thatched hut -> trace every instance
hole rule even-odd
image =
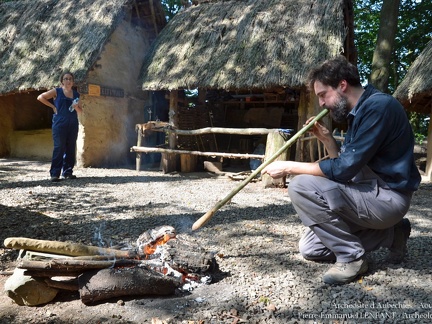
[[[177,115],[179,127],[183,128],[182,121],[192,109],[189,98],[182,98],[182,91],[186,89],[198,89],[198,97],[194,103],[194,109],[208,109],[213,117],[213,126],[296,128],[303,126],[305,119],[319,111],[316,102],[306,91],[305,80],[310,69],[324,60],[343,53],[351,62],[356,62],[356,53],[354,48],[352,4],[350,0],[219,0],[207,1],[195,1],[193,5],[178,13],[167,25],[155,41],[143,67],[142,90],[166,90],[170,92],[170,117]],[[218,148],[234,147],[234,141],[231,136],[226,143],[219,139]],[[238,149],[253,150],[253,145],[239,145]],[[191,125],[183,121],[184,126],[206,127],[210,124]]]
[[[430,41],[425,48],[411,65],[406,75],[394,93],[394,95],[404,106],[407,110],[423,114],[428,114],[432,116],[432,45],[432,41]],[[432,123],[429,122],[428,136],[427,141],[428,145],[427,150],[426,175],[432,181]]]
[[[138,77],[145,55],[154,39],[166,23],[165,16],[159,1],[145,0],[84,0],[80,1],[58,0],[26,0],[0,3],[0,157],[50,159],[52,153],[51,124],[52,112],[36,100],[39,93],[60,85],[59,78],[62,71],[68,70],[74,73],[76,83],[85,109],[80,119],[80,129],[77,152],[78,163],[83,166],[104,166],[123,163],[129,154],[129,148],[136,140],[134,125],[144,120],[144,108],[149,98],[141,89]]]

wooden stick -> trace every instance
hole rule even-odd
[[[277,158],[281,154],[291,146],[296,140],[310,129],[315,123],[317,121],[322,118],[329,113],[328,109],[324,109],[307,125],[306,125],[299,131],[294,135],[272,156],[268,160],[264,162],[247,178],[240,183],[238,187],[234,188],[225,198],[221,200],[210,210],[195,222],[192,227],[192,230],[197,230],[212,218],[216,211],[222,207],[248,183],[258,175],[263,169]]]
[[[135,251],[126,251],[107,248],[102,248],[80,244],[64,242],[41,240],[19,237],[12,237],[4,239],[4,246],[8,248],[19,249],[51,253],[56,253],[71,256],[105,255],[112,256],[116,258],[126,258],[131,259],[135,257],[136,253]]]
[[[52,271],[54,274],[56,270],[80,270],[85,271],[91,269],[99,269],[115,267],[122,266],[134,266],[143,264],[141,261],[132,259],[122,259],[107,261],[82,260],[68,259],[55,259],[48,261],[40,261],[24,260],[24,259],[17,262],[17,268],[21,268],[31,270],[41,270]]]

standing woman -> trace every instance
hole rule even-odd
[[[68,72],[64,72],[60,77],[61,87],[55,88],[41,94],[36,98],[41,102],[47,106],[52,108],[54,112],[52,124],[52,131],[54,146],[50,174],[52,182],[58,182],[61,174],[66,179],[74,179],[77,177],[73,173],[73,168],[75,163],[76,143],[78,132],[78,116],[82,111],[82,107],[79,100],[80,94],[73,88],[74,82],[74,77],[72,73]]]

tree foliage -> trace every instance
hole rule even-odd
[[[395,39],[394,48],[390,62],[388,85],[388,91],[392,94],[405,75],[410,66],[432,38],[432,1],[410,0],[400,0],[398,27]],[[372,62],[373,55],[380,25],[380,13],[382,6],[383,0],[355,0],[354,7],[354,14],[356,45],[358,52],[358,65],[361,76],[364,83],[370,79]],[[416,137],[417,141],[421,142],[427,135],[428,122],[425,115],[411,112],[408,115]]]
[[[399,15],[398,28],[396,34],[394,49],[390,66],[389,85],[390,92],[393,92],[405,75],[410,65],[425,47],[427,43],[432,37],[432,3],[431,1],[408,0],[401,0],[399,11]],[[382,0],[355,0],[354,7],[354,15],[356,46],[359,54],[358,59],[359,71],[364,82],[370,78],[372,60],[380,24],[380,13],[382,6]]]
[[[161,0],[161,3],[165,11],[168,20],[169,20],[180,10],[184,7],[185,7],[189,6],[191,2],[188,0]]]

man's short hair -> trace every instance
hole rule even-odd
[[[309,73],[307,80],[307,84],[310,90],[313,91],[315,81],[319,81],[324,85],[330,86],[336,89],[341,80],[346,80],[349,85],[357,87],[357,86],[361,86],[360,78],[358,72],[358,70],[356,66],[347,61],[345,57],[341,55],[335,58],[324,61],[322,64],[312,69]]]

